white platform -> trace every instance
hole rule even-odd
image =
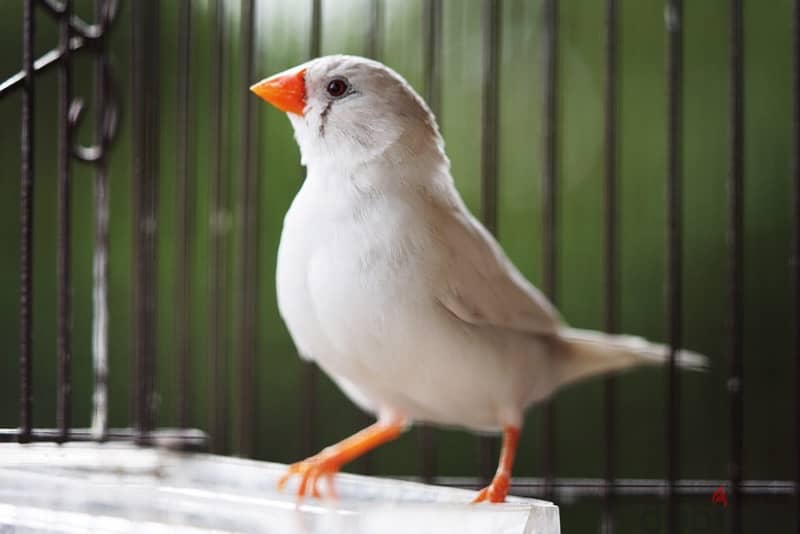
[[[444,534],[448,533],[559,534],[559,515],[557,506],[543,501],[515,498],[503,505],[468,505],[475,492],[343,473],[336,478],[339,501],[307,499],[298,504],[290,487],[285,493],[276,491],[276,479],[285,471],[283,465],[202,454],[188,454],[118,445],[69,444],[61,446],[49,444],[26,445],[2,444],[0,448],[0,533],[35,532],[171,532],[350,533]]]

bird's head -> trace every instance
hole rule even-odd
[[[358,166],[383,157],[397,163],[407,157],[419,157],[426,146],[437,152],[442,153],[442,143],[434,118],[425,103],[402,77],[379,62],[356,56],[335,55],[318,58],[270,77],[253,85],[251,91],[288,115],[293,127],[305,166],[334,164],[338,166]]]

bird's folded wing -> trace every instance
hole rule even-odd
[[[486,325],[538,334],[550,334],[556,332],[562,324],[558,313],[547,299],[531,284],[527,281],[506,256],[494,238],[466,210],[447,210],[439,229],[453,261],[443,276],[445,289],[438,295],[439,302],[462,321],[477,325]]]

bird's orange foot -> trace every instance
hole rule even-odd
[[[504,502],[508,492],[510,483],[510,479],[509,475],[497,473],[495,476],[490,485],[482,489],[472,501],[474,503],[486,502],[499,503]]]
[[[341,461],[334,455],[329,455],[323,452],[304,460],[290,465],[287,471],[278,481],[278,489],[283,490],[286,484],[292,476],[297,475],[301,476],[297,491],[298,498],[304,498],[309,492],[313,497],[321,498],[321,494],[319,490],[318,483],[321,478],[325,479],[329,488],[330,496],[335,497],[335,492],[333,484],[333,476],[341,469]]]

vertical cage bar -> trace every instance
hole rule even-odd
[[[95,240],[93,256],[93,308],[92,343],[94,382],[93,405],[91,428],[93,438],[99,441],[105,441],[108,436],[108,285],[109,212],[108,169],[107,156],[109,128],[106,115],[108,76],[109,69],[106,32],[110,23],[110,6],[108,0],[94,0],[94,18],[102,23],[103,35],[99,53],[95,60],[94,72],[95,82],[94,94],[97,113],[95,121],[95,142],[100,151],[100,157],[95,163],[94,190],[94,206]]]
[[[142,339],[144,323],[143,317],[142,278],[142,244],[140,227],[142,218],[141,205],[142,185],[145,178],[143,110],[145,105],[143,91],[144,50],[139,48],[143,45],[141,37],[142,13],[145,5],[141,2],[133,2],[131,9],[131,80],[132,156],[131,205],[133,231],[132,244],[132,258],[134,265],[131,282],[133,315],[132,341],[133,347],[132,369],[133,385],[131,389],[131,412],[135,427],[140,428],[141,424],[139,407],[141,398],[143,346]]]
[[[424,45],[423,49],[424,81],[425,98],[433,114],[437,117],[438,123],[442,125],[441,88],[442,75],[441,71],[442,43],[442,0],[425,0],[423,11],[423,31]],[[420,476],[424,482],[431,483],[436,475],[437,453],[435,429],[427,425],[419,425],[418,435]]]
[[[240,205],[241,227],[239,303],[240,307],[239,328],[239,407],[236,421],[237,453],[246,457],[252,457],[255,451],[255,418],[254,411],[256,335],[258,282],[258,200],[259,196],[255,162],[256,116],[249,87],[255,80],[255,27],[256,17],[254,0],[242,0],[242,81],[240,90],[241,104],[241,164]]]
[[[680,454],[680,406],[679,402],[680,378],[676,363],[676,353],[682,342],[682,186],[682,159],[681,144],[682,122],[682,80],[683,74],[682,59],[682,9],[681,0],[666,0],[665,22],[667,33],[667,169],[666,192],[667,197],[666,306],[667,333],[670,350],[668,366],[667,391],[667,532],[678,532],[678,498],[675,486],[679,476]]]
[[[58,83],[59,105],[58,134],[58,152],[57,163],[58,167],[57,190],[58,205],[57,278],[57,366],[58,372],[57,411],[58,441],[63,442],[69,439],[71,420],[71,277],[70,269],[71,257],[71,175],[70,161],[72,146],[69,116],[71,100],[72,71],[70,47],[70,19],[72,12],[72,0],[63,0],[63,11],[58,18],[59,36],[59,52],[63,55],[59,66]]]
[[[793,310],[791,328],[793,335],[793,354],[795,366],[795,468],[795,531],[800,534],[800,469],[800,0],[795,0],[793,8],[793,133],[792,169],[794,186],[792,204],[793,232],[791,250],[791,257],[793,288]]]
[[[493,235],[497,235],[498,152],[499,120],[499,59],[500,37],[500,9],[499,0],[484,0],[482,15],[483,52],[482,63],[482,103],[481,126],[481,215],[484,224]],[[497,437],[480,437],[479,442],[481,465],[481,475],[487,482],[491,479],[497,460],[495,453],[497,446]]]
[[[147,160],[146,219],[146,300],[147,336],[145,378],[145,402],[143,409],[146,416],[146,431],[152,430],[156,425],[157,408],[155,396],[157,336],[157,266],[158,192],[160,157],[160,37],[160,10],[161,2],[153,1],[149,6],[146,36],[151,51],[147,59],[149,71],[146,81],[147,114],[146,119]]]
[[[543,114],[544,118],[543,141],[543,177],[542,181],[543,247],[543,288],[546,295],[555,303],[557,299],[557,249],[558,155],[557,130],[558,108],[558,73],[559,23],[558,0],[545,0],[543,17],[544,25],[543,37],[544,69],[544,93]],[[545,494],[549,499],[554,495],[553,481],[556,460],[555,453],[555,435],[556,431],[555,410],[553,401],[548,401],[542,404],[543,422],[543,456],[542,469],[546,484]]]
[[[180,0],[178,7],[178,61],[176,121],[177,138],[176,155],[177,192],[176,201],[176,230],[179,249],[176,264],[176,298],[177,390],[177,423],[180,428],[190,427],[191,409],[191,378],[190,372],[192,344],[191,338],[192,308],[192,278],[191,273],[192,255],[194,190],[193,185],[192,148],[191,105],[192,101],[191,84],[191,76],[192,4],[191,0]]]
[[[22,57],[24,80],[22,91],[21,122],[21,164],[20,187],[20,351],[20,419],[19,442],[29,442],[31,438],[33,399],[32,368],[33,364],[32,341],[33,301],[33,234],[34,226],[33,209],[34,183],[33,179],[34,171],[34,37],[35,30],[34,0],[25,0],[23,6],[23,44]]]
[[[138,444],[149,443],[149,434],[154,425],[155,339],[156,289],[155,285],[156,265],[158,137],[158,79],[159,29],[158,4],[151,1],[133,2],[132,21],[132,42],[133,154],[133,190],[132,194],[134,221],[134,263],[133,300],[135,309],[134,318],[135,396],[134,410]]]
[[[368,57],[378,60],[382,57],[382,45],[384,17],[384,9],[383,0],[369,0],[370,4],[370,12],[369,25],[366,40],[366,53]]]
[[[303,362],[302,404],[303,410],[302,444],[305,456],[310,456],[316,452],[318,440],[317,432],[318,406],[318,395],[319,369],[312,362]],[[319,56],[321,52],[321,25],[322,9],[321,0],[311,0],[311,16],[309,54],[312,59]]]
[[[225,261],[228,229],[229,225],[225,191],[225,177],[223,173],[223,141],[224,123],[223,112],[225,97],[224,79],[226,71],[224,59],[225,25],[223,0],[214,0],[211,83],[211,147],[210,244],[211,264],[210,268],[209,359],[209,390],[211,402],[209,409],[210,451],[216,453],[224,452],[227,433],[227,375],[225,361],[225,346],[227,330]]]
[[[728,239],[729,251],[729,316],[730,362],[728,386],[730,418],[730,444],[729,475],[731,500],[729,525],[731,534],[740,534],[742,530],[741,493],[743,440],[742,429],[743,406],[742,399],[743,373],[742,351],[743,345],[743,271],[743,196],[744,110],[743,87],[744,82],[743,61],[743,24],[741,0],[730,0],[730,162],[728,190],[729,218]]]
[[[322,32],[321,28],[322,12],[322,5],[321,0],[311,0],[311,24],[310,31],[309,54],[312,59],[319,56],[321,53],[321,42]]]
[[[604,228],[605,292],[604,327],[607,332],[615,334],[618,330],[619,303],[618,228],[618,138],[617,134],[618,124],[618,11],[617,0],[606,0],[605,28],[606,47],[604,121],[605,160],[604,179]],[[603,533],[610,534],[614,531],[614,497],[613,484],[615,476],[616,424],[616,377],[610,376],[605,381],[603,406],[605,424],[604,445],[606,489],[604,499],[603,522]]]

